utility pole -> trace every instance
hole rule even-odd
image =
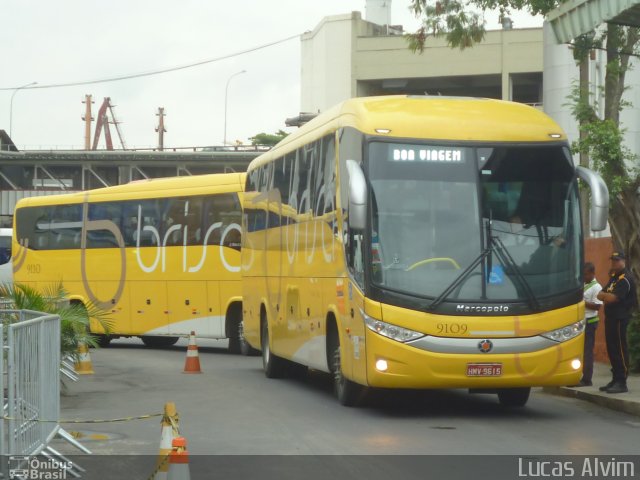
[[[85,150],[91,150],[91,124],[94,119],[92,115],[92,110],[91,106],[93,103],[92,99],[92,95],[85,95],[85,99],[82,103],[86,104],[84,117],[82,115],[82,119],[85,123]]]
[[[158,108],[158,113],[155,115],[159,117],[159,123],[155,130],[158,134],[158,150],[163,152],[164,144],[164,133],[167,131],[164,125],[164,119],[165,115],[163,106]]]

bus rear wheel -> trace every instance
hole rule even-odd
[[[103,348],[107,348],[110,344],[112,337],[111,335],[101,334],[93,334],[93,335],[98,346],[98,347]]]
[[[261,331],[262,354],[263,366],[266,378],[280,378],[285,376],[287,366],[285,360],[273,354],[270,349],[268,323],[265,317],[262,322]]]
[[[149,336],[141,336],[140,338],[146,347],[153,348],[164,348],[169,347],[173,345],[179,341],[179,337],[150,336]]]
[[[521,407],[525,406],[529,398],[531,389],[532,388],[527,387],[523,388],[513,388],[503,389],[498,391],[498,398],[501,405],[508,407]]]
[[[341,368],[341,357],[339,340],[337,340],[333,356],[332,372],[334,380],[334,392],[339,402],[344,406],[356,406],[362,402],[366,392],[366,388],[346,378],[343,374]]]
[[[241,330],[240,326],[242,319],[242,310],[240,305],[234,304],[229,309],[226,316],[226,331],[228,339],[228,349],[230,353],[235,354],[241,353]]]

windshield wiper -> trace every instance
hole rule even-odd
[[[515,275],[515,277],[519,282],[533,311],[540,311],[540,305],[537,298],[530,285],[524,276],[521,270],[502,242],[499,237],[495,237],[491,236],[491,243],[496,246],[495,253],[503,264],[510,267]]]
[[[436,309],[449,295],[454,290],[464,282],[478,265],[487,257],[491,254],[493,246],[492,248],[491,242],[488,247],[483,250],[460,274],[454,280],[432,303],[428,305],[427,309],[432,310]]]
[[[524,292],[527,297],[528,302],[533,311],[540,311],[540,305],[534,293],[519,267],[502,242],[498,237],[494,237],[492,233],[490,220],[487,224],[487,246],[454,280],[432,303],[428,305],[427,309],[433,311],[449,296],[451,292],[461,285],[469,276],[473,271],[485,258],[487,259],[488,275],[490,275],[492,267],[492,253],[494,252],[503,265],[510,267]],[[488,280],[483,277],[483,283]]]

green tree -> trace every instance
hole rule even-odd
[[[8,308],[19,310],[28,310],[59,315],[61,326],[61,358],[69,357],[76,358],[79,342],[94,347],[98,346],[98,338],[89,333],[89,321],[93,318],[108,332],[111,326],[105,311],[93,305],[84,305],[80,303],[67,301],[68,293],[60,282],[40,290],[37,290],[25,284],[10,284],[0,285],[0,299],[10,302]],[[11,321],[8,317],[4,321]]]
[[[631,67],[631,59],[639,53],[640,29],[608,23],[595,31],[585,34],[573,40],[574,56],[579,67],[584,68],[592,49],[604,49],[606,53],[605,83],[602,89],[604,101],[601,116],[599,106],[589,102],[588,84],[575,85],[569,100],[574,116],[579,123],[581,132],[580,139],[572,145],[574,152],[581,154],[581,164],[599,172],[607,183],[610,193],[610,223],[614,244],[628,253],[629,267],[640,281],[640,201],[637,194],[640,183],[640,173],[637,168],[637,157],[623,145],[624,129],[620,123],[620,113],[628,104],[623,99],[628,71]],[[443,36],[452,48],[468,49],[485,38],[485,21],[480,12],[486,10],[498,10],[502,17],[509,15],[511,11],[525,11],[531,14],[545,15],[569,0],[412,0],[410,9],[423,23],[416,33],[407,36],[410,48],[415,52],[423,52],[428,35]],[[636,356],[636,365],[640,365],[640,343],[630,345]],[[640,328],[640,323],[635,322],[633,328]]]
[[[249,138],[252,145],[261,145],[274,146],[288,135],[288,133],[281,130],[279,130],[273,134],[268,134],[263,132],[259,133],[254,136]]]

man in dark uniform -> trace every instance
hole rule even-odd
[[[612,272],[608,283],[596,297],[604,303],[605,321],[605,334],[607,350],[612,368],[613,377],[611,382],[599,389],[611,394],[628,392],[626,380],[628,373],[629,360],[627,338],[627,328],[631,318],[632,311],[637,304],[635,286],[635,281],[626,267],[625,253],[618,251],[612,254],[611,259]]]

